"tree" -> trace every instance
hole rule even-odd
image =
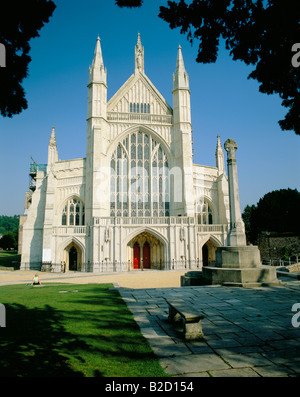
[[[18,230],[19,224],[19,215],[9,216],[0,215],[0,233],[3,234],[5,233],[3,232],[9,232],[9,231],[13,232],[14,230]]]
[[[195,39],[200,41],[196,62],[209,63],[216,62],[221,39],[225,41],[226,48],[234,60],[240,60],[249,65],[254,65],[255,67],[248,77],[256,80],[260,83],[258,91],[268,94],[278,94],[282,100],[282,106],[289,109],[284,119],[278,122],[282,130],[292,130],[300,136],[300,67],[294,67],[291,61],[294,55],[292,48],[294,44],[300,41],[300,26],[299,22],[300,10],[298,1],[274,0],[193,0],[187,4],[185,0],[177,1],[168,1],[168,7],[160,7],[159,17],[169,23],[171,29],[181,28],[181,34],[187,34],[187,38],[192,44]],[[115,0],[117,5],[121,7],[140,7],[144,0]]]
[[[0,113],[5,117],[10,117],[21,112],[28,107],[27,101],[25,97],[25,92],[21,84],[24,78],[28,77],[28,66],[31,60],[29,55],[30,49],[29,41],[33,38],[39,36],[38,32],[49,20],[56,6],[51,0],[12,0],[5,3],[5,7],[1,5],[0,22],[0,43],[4,45],[6,50],[6,67],[0,67]]]
[[[291,232],[296,234],[300,234],[300,194],[297,190],[287,189],[283,189],[279,190],[275,190],[263,196],[258,202],[256,206],[252,205],[246,207],[242,216],[245,223],[246,231],[248,239],[251,243],[256,243],[259,232]]]
[[[13,233],[11,232],[6,232],[2,237],[0,240],[0,247],[6,250],[8,250],[12,248],[15,249],[17,249],[18,244],[16,239]]]
[[[140,7],[142,5],[143,1],[144,0],[116,0],[116,4],[120,7],[130,7],[128,8],[136,7]]]
[[[254,232],[252,229],[252,226],[251,219],[255,210],[256,206],[254,205],[247,205],[244,210],[243,215],[242,213],[242,218],[244,222],[245,226],[245,231],[247,238],[248,241],[251,242],[255,241],[255,237]]]

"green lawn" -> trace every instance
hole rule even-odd
[[[0,267],[14,267],[15,271],[16,270],[20,268],[20,265],[21,255],[18,255],[16,251],[0,251]],[[11,263],[13,262],[18,262],[16,263]]]
[[[115,377],[146,376],[144,377],[167,376],[164,372],[146,340],[142,335],[129,310],[116,289],[110,289],[111,285],[76,285],[64,284],[58,285],[44,284],[43,288],[23,285],[4,286],[0,287],[0,302],[6,305],[6,328],[0,328],[0,360],[1,376],[11,376],[36,377],[40,376],[61,377]]]

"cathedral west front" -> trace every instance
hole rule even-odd
[[[224,165],[224,155],[219,135],[216,139],[216,167],[193,164],[191,114],[189,77],[185,67],[181,48],[179,45],[173,80],[173,105],[169,105],[145,73],[144,47],[138,34],[133,74],[111,98],[107,100],[107,75],[99,37],[97,41],[93,60],[89,70],[86,145],[86,158],[59,160],[55,128],[49,129],[48,164],[32,163],[30,167],[31,187],[25,195],[25,212],[20,218],[20,233],[21,269],[26,270],[30,269],[60,271],[86,271],[90,272],[127,271],[137,269],[197,269],[214,264],[217,247],[226,246],[230,224],[228,182]]]

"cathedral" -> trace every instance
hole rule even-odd
[[[111,98],[107,99],[107,73],[98,36],[93,60],[89,69],[86,146],[86,158],[59,160],[54,126],[50,135],[47,164],[30,164],[30,186],[25,195],[25,212],[20,217],[19,250],[22,255],[21,270],[104,272],[152,269],[169,270],[200,269],[204,266],[215,265],[217,247],[227,246],[230,224],[230,213],[228,180],[224,165],[224,155],[220,139],[216,136],[216,167],[193,164],[191,111],[189,77],[185,67],[181,48],[179,45],[173,80],[173,106],[169,105],[145,73],[144,50],[139,33],[135,47],[134,72]]]

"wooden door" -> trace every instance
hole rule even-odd
[[[146,242],[143,247],[143,268],[150,268],[150,246],[148,242]]]
[[[135,243],[133,249],[133,268],[135,269],[139,269],[140,267],[140,247],[138,243]]]

